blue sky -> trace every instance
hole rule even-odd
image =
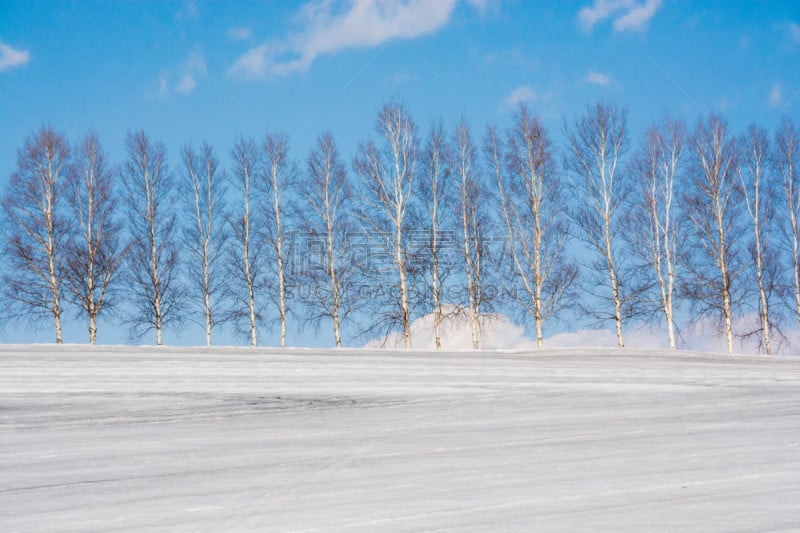
[[[259,2],[165,1],[1,1],[0,8],[0,180],[4,184],[15,168],[15,153],[25,136],[47,123],[75,139],[91,127],[98,131],[113,161],[121,160],[126,131],[142,128],[165,143],[173,159],[182,145],[207,140],[225,157],[237,135],[260,136],[269,131],[288,134],[296,159],[302,160],[316,135],[330,129],[349,162],[358,143],[371,134],[377,108],[391,97],[405,102],[422,129],[439,116],[450,125],[464,115],[479,133],[489,122],[505,129],[515,103],[525,100],[559,139],[563,116],[572,117],[598,98],[627,106],[634,135],[667,110],[692,122],[705,112],[722,111],[737,131],[754,121],[772,128],[782,115],[800,113],[800,1],[677,2],[668,0],[583,0],[574,2],[457,0]],[[49,336],[25,333],[5,334],[6,340],[49,340]],[[83,341],[83,326],[79,323],[67,340]],[[125,340],[107,336],[100,341]]]

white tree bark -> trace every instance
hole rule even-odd
[[[797,159],[800,152],[800,132],[793,121],[787,118],[783,120],[776,135],[776,158],[775,163],[779,170],[781,175],[784,196],[782,213],[786,221],[782,226],[791,256],[795,314],[800,327],[800,189],[799,174],[797,170]]]
[[[473,222],[474,213],[477,208],[475,204],[476,199],[475,166],[476,150],[472,141],[469,129],[465,122],[460,122],[455,131],[453,141],[453,170],[458,178],[459,208],[459,220],[461,227],[462,251],[466,281],[467,298],[472,346],[473,350],[480,348],[478,274],[477,244],[474,238],[475,228]]]
[[[354,165],[362,183],[360,214],[361,221],[373,241],[384,249],[392,259],[397,277],[398,312],[396,318],[401,323],[404,348],[408,349],[412,346],[408,286],[408,267],[405,253],[408,239],[406,232],[406,214],[412,200],[417,158],[416,128],[406,110],[400,105],[391,104],[383,107],[378,116],[377,129],[383,141],[379,149],[373,142],[362,146]]]
[[[151,141],[142,130],[128,135],[126,140],[128,159],[123,167],[123,178],[128,214],[130,239],[128,258],[128,272],[130,279],[127,288],[133,308],[130,320],[133,327],[132,334],[138,336],[136,332],[155,331],[157,345],[163,345],[163,328],[170,323],[179,323],[183,317],[184,293],[177,279],[177,273],[180,265],[177,245],[175,203],[174,179],[167,166],[165,149],[161,143]]]
[[[69,149],[63,136],[49,128],[43,128],[25,140],[24,147],[17,152],[17,168],[9,181],[3,201],[3,207],[7,216],[5,230],[9,238],[4,242],[8,267],[3,273],[3,290],[7,303],[6,313],[14,317],[25,318],[40,315],[53,319],[56,343],[63,343],[61,288],[65,255],[64,244],[66,230],[59,208],[64,189],[63,176],[69,156]]]
[[[720,310],[728,352],[732,354],[734,349],[732,280],[735,276],[730,265],[733,255],[733,250],[736,213],[741,192],[736,179],[736,167],[735,144],[728,138],[726,122],[720,117],[712,114],[707,120],[699,122],[690,143],[694,163],[690,201],[690,218],[696,230],[701,247],[713,262],[716,275],[709,273],[707,279],[704,273],[695,271],[694,276],[699,284],[694,299],[708,300],[707,305]],[[708,284],[704,289],[702,283]]]
[[[241,332],[247,336],[251,347],[258,346],[258,330],[259,316],[256,297],[258,278],[258,266],[262,260],[258,253],[259,248],[254,235],[252,208],[253,204],[253,182],[261,164],[260,150],[252,139],[240,138],[235,144],[231,154],[234,161],[233,177],[236,188],[240,195],[241,203],[235,218],[230,223],[236,239],[237,252],[234,256],[231,271],[240,284],[235,297],[236,302],[232,315],[242,321],[237,323]]]
[[[298,188],[303,204],[299,210],[298,222],[300,228],[304,228],[310,245],[306,251],[310,260],[305,270],[300,272],[300,297],[304,299],[306,315],[310,321],[331,320],[334,341],[337,348],[342,346],[342,324],[354,306],[355,297],[351,294],[345,294],[344,290],[358,274],[353,253],[350,231],[352,220],[352,192],[345,167],[340,160],[335,140],[329,132],[324,132],[317,139],[307,161],[307,169],[303,182]]]
[[[67,196],[71,209],[70,223],[75,239],[68,245],[68,256],[66,260],[65,277],[70,289],[71,299],[87,313],[89,342],[95,344],[97,336],[97,318],[106,305],[108,291],[125,254],[119,243],[120,226],[114,214],[116,203],[114,195],[114,173],[106,166],[104,153],[96,134],[90,133],[76,146],[74,160],[67,175]]]
[[[675,212],[675,186],[686,144],[686,129],[683,123],[667,117],[659,124],[649,129],[645,141],[638,152],[632,168],[640,184],[640,199],[634,206],[631,224],[633,253],[638,253],[652,269],[658,284],[661,311],[665,320],[669,345],[672,350],[676,349],[675,322],[674,315],[676,284],[679,262],[679,235]]]
[[[614,311],[615,330],[619,347],[624,347],[622,298],[617,267],[618,260],[614,245],[618,230],[616,217],[620,201],[626,191],[618,181],[618,167],[622,156],[627,148],[626,115],[624,111],[598,103],[589,109],[585,116],[579,118],[574,127],[568,132],[569,142],[569,152],[566,161],[574,190],[582,202],[576,209],[574,217],[586,241],[601,255],[609,284]]]
[[[428,213],[429,235],[428,243],[431,259],[431,296],[433,312],[433,323],[434,345],[436,350],[440,350],[442,346],[442,327],[443,319],[442,294],[442,280],[440,261],[440,252],[443,227],[442,215],[445,208],[444,203],[447,198],[447,173],[445,167],[445,139],[444,129],[440,122],[432,126],[425,149],[424,158],[425,163],[423,189]]]
[[[219,232],[221,229],[219,220],[218,206],[224,192],[217,172],[218,162],[212,148],[204,143],[197,153],[189,147],[183,148],[183,157],[185,178],[188,186],[187,197],[190,193],[193,200],[190,209],[194,222],[194,230],[187,230],[186,243],[196,264],[193,268],[193,274],[199,274],[200,283],[194,294],[199,290],[199,296],[202,301],[203,319],[206,345],[210,347],[212,340],[212,332],[216,322],[212,301],[212,295],[215,291],[212,268],[213,270],[220,253],[219,248],[221,244]]]
[[[544,346],[544,326],[546,321],[562,309],[564,301],[577,274],[577,268],[564,260],[564,249],[568,228],[562,214],[564,210],[560,181],[552,156],[550,141],[544,128],[535,116],[530,114],[523,103],[514,115],[513,126],[506,136],[505,150],[495,131],[490,129],[485,142],[485,151],[494,173],[511,263],[509,270],[516,282],[516,302],[533,321],[538,347]]]
[[[285,197],[284,192],[289,175],[288,142],[284,136],[268,135],[264,145],[264,155],[267,166],[266,189],[270,204],[269,215],[272,219],[267,222],[273,225],[272,229],[269,233],[269,241],[275,252],[276,274],[278,279],[277,296],[277,305],[280,323],[280,345],[283,349],[286,345],[287,321],[287,288],[285,247],[283,222]]]
[[[769,258],[769,252],[766,248],[769,228],[769,193],[765,191],[767,186],[764,175],[770,154],[766,132],[752,125],[742,141],[742,162],[737,169],[744,196],[744,200],[752,227],[753,235],[753,256],[758,292],[758,303],[761,338],[766,354],[772,356],[770,309],[765,276],[765,266]]]

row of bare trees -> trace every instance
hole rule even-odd
[[[563,125],[563,147],[557,150],[542,122],[522,105],[505,131],[489,126],[477,142],[465,118],[450,131],[438,120],[422,136],[404,105],[390,102],[379,111],[373,137],[360,145],[350,166],[345,163],[331,134],[320,134],[302,165],[291,156],[287,137],[270,133],[261,140],[239,138],[225,167],[210,144],[182,147],[176,169],[169,168],[165,146],[141,131],[128,134],[123,164],[111,166],[95,133],[73,144],[48,127],[26,139],[3,199],[5,319],[53,318],[57,342],[61,342],[64,309],[76,310],[87,319],[90,342],[95,343],[99,314],[124,322],[134,339],[152,331],[159,346],[165,329],[193,321],[203,328],[208,346],[217,327],[228,326],[256,347],[261,329],[276,326],[285,347],[290,320],[297,331],[305,325],[330,327],[337,348],[346,336],[382,337],[397,331],[406,349],[412,346],[412,319],[432,314],[434,345],[440,349],[447,317],[458,314],[466,318],[473,348],[481,348],[484,325],[492,313],[504,311],[530,327],[540,347],[554,320],[612,323],[620,348],[630,323],[651,322],[662,326],[670,346],[676,349],[684,326],[711,319],[733,353],[735,340],[754,337],[767,354],[786,341],[782,331],[790,314],[800,320],[800,193],[796,165],[799,130],[787,118],[773,136],[755,125],[736,137],[720,115],[708,115],[691,128],[667,115],[632,143],[624,108],[598,103]]]
[[[797,312],[798,282],[781,275],[787,271],[797,272],[797,213],[800,206],[795,165],[798,132],[792,120],[784,119],[772,141],[767,131],[752,125],[743,135],[734,136],[723,117],[713,114],[699,120],[691,131],[683,122],[667,116],[649,128],[629,159],[624,159],[630,145],[624,109],[598,104],[566,130],[567,143],[563,164],[574,196],[569,207],[578,237],[592,248],[595,260],[586,262],[584,280],[594,279],[593,286],[603,289],[580,308],[600,319],[614,319],[619,346],[624,346],[623,323],[662,315],[669,344],[673,349],[677,346],[676,315],[682,305],[688,306],[689,319],[711,320],[725,339],[729,354],[734,351],[735,339],[755,337],[766,354],[774,353],[775,338],[786,341],[781,331],[785,311]],[[748,321],[747,314],[755,314],[758,320]],[[596,304],[604,298],[608,301],[604,307]]]

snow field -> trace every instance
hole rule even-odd
[[[632,531],[777,531],[800,528],[800,360],[647,351],[570,349],[535,352],[414,352],[367,350],[340,351],[101,347],[6,346],[0,349],[0,531],[196,530],[215,531],[552,531],[597,530]]]

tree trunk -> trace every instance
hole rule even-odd
[[[471,255],[471,250],[469,240],[469,234],[467,213],[466,209],[465,186],[462,186],[462,209],[464,257],[467,280],[468,302],[469,307],[472,348],[476,350],[479,346],[477,318],[475,311],[475,300],[473,274]]]
[[[730,282],[725,250],[726,250],[726,242],[723,216],[719,205],[717,205],[715,212],[719,242],[719,267],[720,271],[723,302],[723,315],[724,319],[728,353],[733,354],[734,345],[733,340]]]
[[[544,281],[544,276],[542,272],[542,263],[541,259],[542,251],[542,232],[539,214],[538,204],[534,209],[535,228],[534,251],[534,265],[535,287],[534,309],[537,343],[538,348],[543,348],[543,323],[544,319],[542,309],[542,292]],[[540,202],[541,198],[537,196],[536,203]],[[532,184],[533,191],[538,189]],[[535,182],[535,178],[531,180]],[[542,190],[539,186],[538,190]]]
[[[94,314],[89,314],[89,322],[88,329],[90,344],[93,345],[96,343],[96,318]]]
[[[62,344],[63,340],[62,335],[61,312],[58,282],[55,271],[54,257],[51,254],[50,265],[51,270],[50,274],[53,293],[53,313],[55,326],[56,340],[56,344]]]
[[[157,255],[156,256],[155,239],[152,242],[152,258],[154,299],[153,303],[155,316],[156,344],[159,346],[163,345],[162,328],[162,317],[160,291],[160,281],[158,276]]]
[[[725,324],[727,345],[728,352],[731,356],[733,353],[733,339],[732,322],[730,298],[729,290],[726,288],[724,291],[723,299]]]
[[[327,250],[332,296],[332,318],[335,343],[337,348],[341,348],[341,342],[339,316],[339,289],[335,265],[332,221],[330,215],[330,203],[328,194],[326,189],[326,219],[327,241]]]
[[[206,345],[210,347],[212,343],[212,318],[210,300],[210,296],[207,289],[204,296],[205,310],[205,321],[206,341]]]
[[[438,247],[438,228],[439,224],[438,213],[438,174],[432,185],[432,191],[433,197],[431,215],[431,244],[432,266],[432,287],[433,309],[433,326],[435,349],[440,351],[441,347],[441,331],[442,313],[440,297],[439,274],[438,270],[439,266]]]
[[[606,213],[605,224],[605,246],[606,258],[608,263],[609,273],[609,278],[614,301],[616,333],[619,347],[624,348],[624,342],[622,328],[622,322],[621,301],[616,273],[613,260],[611,243],[610,226],[610,217]]]
[[[251,347],[257,347],[257,318],[255,304],[254,284],[250,266],[249,241],[250,235],[249,204],[249,175],[245,175],[245,192],[244,190],[245,201],[243,219],[243,255],[245,279],[248,292],[248,309],[250,325],[250,333]]]
[[[286,342],[286,308],[285,287],[284,264],[282,251],[282,239],[280,231],[280,215],[276,214],[277,224],[277,241],[276,245],[278,260],[279,292],[279,309],[281,328],[280,346],[284,349]],[[276,208],[277,206],[277,197],[276,199]]]
[[[765,350],[767,355],[772,355],[772,351],[770,337],[770,331],[769,308],[766,292],[764,285],[762,260],[763,262],[761,243],[761,231],[760,233],[758,215],[754,221],[755,227],[756,270],[757,272],[757,280],[759,292],[759,310],[762,333]]]
[[[666,217],[664,229],[664,241],[665,257],[667,264],[667,287],[666,296],[664,299],[664,309],[668,332],[669,345],[671,350],[676,350],[676,343],[674,322],[673,299],[674,294],[675,272],[672,253],[671,242],[672,236],[670,232],[671,216],[671,204],[672,184],[670,184],[669,193],[669,197],[666,207]]]
[[[54,305],[54,315],[56,335],[56,344],[62,344],[63,340],[62,333],[61,316],[60,308],[57,302]]]
[[[280,345],[283,349],[286,344],[286,288],[283,249],[281,212],[280,189],[279,182],[280,164],[277,159],[273,158],[271,163],[272,167],[271,181],[275,222],[275,240],[274,245],[276,250],[279,288],[279,302],[280,334]],[[282,153],[276,157],[280,158],[283,154]]]
[[[794,287],[796,317],[798,322],[798,326],[800,326],[800,248],[800,230],[797,219],[793,211],[790,211],[790,217],[792,235]],[[790,199],[790,210],[794,208]]]
[[[160,313],[157,313],[156,318],[156,342],[157,346],[163,346],[162,329],[162,322]]]
[[[401,310],[401,318],[403,330],[404,342],[404,347],[409,350],[412,346],[410,320],[410,316],[407,291],[407,276],[405,268],[405,264],[402,257],[402,250],[401,246],[402,240],[402,232],[398,227],[396,238],[396,259],[398,267],[399,280],[400,284]]]
[[[438,271],[438,253],[436,249],[437,243],[436,237],[434,237],[432,252],[433,267],[432,278],[432,292],[434,308],[434,323],[433,328],[434,332],[435,350],[441,350],[441,333],[442,313],[440,297],[440,293]]]
[[[59,283],[56,270],[55,230],[53,216],[52,185],[48,187],[47,204],[47,210],[45,219],[47,224],[47,243],[48,261],[50,280],[53,296],[53,314],[55,327],[56,339],[56,344],[62,344],[61,306],[60,306]],[[52,169],[49,169],[49,175],[53,175]]]

